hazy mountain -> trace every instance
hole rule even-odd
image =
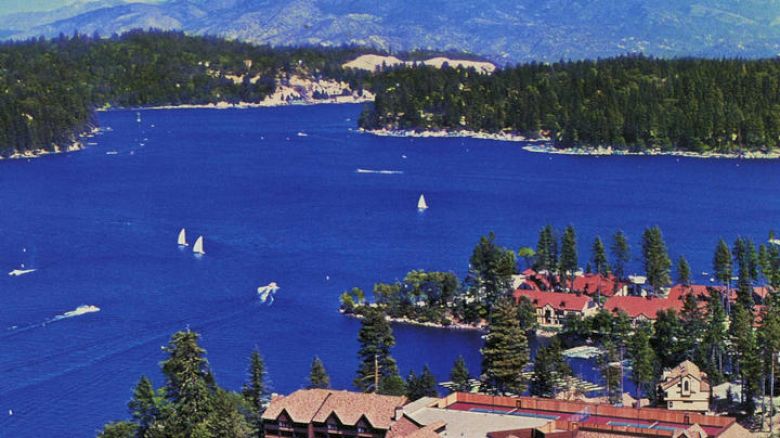
[[[135,28],[179,29],[194,34],[210,34],[275,45],[319,44],[330,45],[353,43],[393,50],[426,49],[454,49],[483,54],[498,62],[530,60],[556,60],[563,58],[601,57],[637,51],[660,56],[776,56],[780,51],[780,2],[773,0],[382,0],[173,0],[158,4],[126,4],[120,0],[100,0],[55,13],[16,14],[15,18],[0,17],[0,36],[5,30],[13,38],[80,32],[106,35]]]

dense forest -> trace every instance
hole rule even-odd
[[[94,125],[93,110],[98,107],[198,104],[220,102],[258,102],[274,91],[277,79],[299,72],[315,78],[325,77],[347,81],[356,89],[362,88],[362,79],[368,73],[341,69],[342,63],[361,54],[361,49],[352,47],[277,49],[208,37],[190,37],[178,32],[135,31],[109,38],[89,37],[81,35],[64,36],[51,40],[39,39],[0,45],[0,85],[4,91],[0,96],[0,157],[42,149],[51,150],[69,145]]]
[[[376,79],[374,87],[377,95],[374,107],[365,111],[360,120],[362,128],[399,130],[461,129],[492,132],[510,131],[531,137],[550,137],[558,148],[607,146],[636,151],[655,149],[664,151],[723,152],[757,151],[776,148],[780,139],[780,60],[720,60],[686,59],[665,60],[636,56],[627,56],[612,59],[545,64],[533,63],[502,69],[491,75],[482,75],[470,70],[421,67],[388,72]]]

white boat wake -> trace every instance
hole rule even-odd
[[[36,269],[14,269],[7,274],[10,276],[20,276],[28,274],[36,271]]]
[[[358,168],[357,170],[356,168],[356,173],[361,174],[371,174],[392,175],[399,175],[404,173],[403,171],[397,170],[380,170],[366,169]]]
[[[63,313],[47,319],[40,323],[32,324],[24,326],[16,326],[16,325],[8,327],[7,330],[12,333],[7,334],[24,332],[39,327],[43,327],[48,324],[63,320],[98,312],[102,309],[93,305],[81,305],[73,310],[67,311]]]
[[[258,287],[257,292],[261,301],[259,302],[270,305],[273,303],[275,294],[281,288],[274,282],[272,282],[267,285]]]

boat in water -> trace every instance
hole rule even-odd
[[[202,255],[206,254],[203,248],[203,236],[199,236],[196,240],[193,246],[193,253],[201,255]]]
[[[777,245],[780,245],[780,239],[774,238],[772,238],[767,241],[771,244]]]
[[[181,246],[188,246],[188,244],[186,240],[186,231],[183,227],[179,232],[178,239],[178,245]]]
[[[20,276],[31,273],[36,271],[36,269],[25,269],[22,265],[22,269],[15,269],[9,272],[8,275],[11,276]]]
[[[418,201],[417,207],[419,211],[423,211],[427,209],[428,209],[428,207],[424,194],[421,194]]]
[[[297,132],[297,136],[300,137],[307,137],[308,135],[308,134],[302,131],[298,131],[300,132]]]
[[[267,285],[258,287],[257,291],[259,298],[262,303],[272,304],[273,302],[275,293],[280,289],[276,282],[272,282]]]

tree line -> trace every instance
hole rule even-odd
[[[424,66],[390,71],[375,80],[376,102],[361,115],[360,126],[369,129],[429,130],[433,129],[485,131],[489,132],[510,131],[532,138],[548,137],[557,148],[606,146],[631,151],[649,150],[734,153],[775,149],[780,141],[780,60],[704,59],[656,59],[638,55],[605,59],[551,63],[530,63],[501,69],[490,75],[478,74],[474,69],[454,68],[436,69]]]

